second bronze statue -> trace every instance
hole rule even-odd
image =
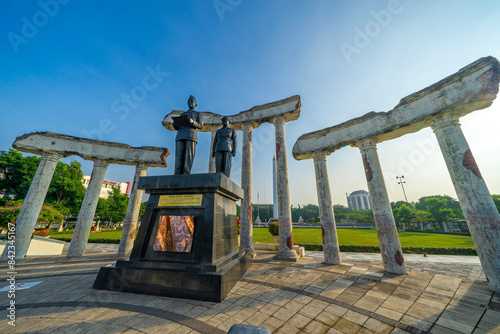
[[[237,137],[236,130],[229,127],[229,119],[224,116],[221,121],[222,121],[223,127],[217,130],[215,137],[213,141],[212,152],[212,156],[215,157],[215,161],[216,173],[220,172],[224,174],[228,177],[230,177],[231,166],[232,162],[232,157],[236,156],[237,144]]]

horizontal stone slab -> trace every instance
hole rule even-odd
[[[486,108],[491,105],[498,92],[500,79],[500,63],[495,57],[484,57],[463,68],[456,73],[422,90],[403,98],[395,108],[387,112],[371,112],[341,124],[305,134],[298,139],[293,148],[293,155],[296,160],[311,159],[316,152],[332,152],[344,146],[356,146],[357,142],[369,139],[379,142],[396,138],[406,134],[416,132],[430,125],[431,120],[437,116],[451,114],[461,117],[473,111]]]
[[[126,144],[76,137],[50,132],[36,132],[17,137],[12,146],[19,151],[41,155],[43,153],[54,153],[59,154],[64,157],[75,155],[79,156],[86,160],[105,160],[115,164],[130,165],[135,165],[142,162],[150,167],[166,167],[166,159],[170,152],[167,148],[153,147],[148,146],[142,147],[132,147]]]
[[[273,118],[282,116],[286,122],[298,119],[300,115],[301,100],[299,95],[294,95],[294,96],[278,101],[253,107],[250,109],[231,116],[227,115],[232,128],[239,130],[243,130],[243,124],[247,123],[251,124],[253,128],[255,128],[266,122],[272,122]],[[221,119],[225,116],[214,113],[201,111],[205,122],[203,128],[198,131],[205,132],[211,132],[212,125],[222,126]],[[173,127],[172,117],[180,115],[184,111],[180,110],[174,110],[166,116],[162,122],[163,126],[170,131],[176,131]]]

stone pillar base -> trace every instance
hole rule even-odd
[[[287,249],[283,250],[285,251],[279,250],[273,258],[275,260],[285,261],[296,262],[300,259],[300,257],[295,250],[291,250],[287,248]]]

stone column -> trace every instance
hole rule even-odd
[[[91,179],[82,203],[72,239],[67,254],[68,257],[75,257],[84,255],[97,205],[104,179],[107,167],[109,163],[107,161],[97,160],[94,163]]]
[[[130,194],[129,201],[123,227],[122,234],[118,250],[118,254],[121,255],[129,256],[132,250],[134,241],[135,234],[137,227],[138,220],[143,192],[143,190],[137,188],[140,177],[145,177],[147,172],[148,166],[140,162],[136,167],[135,174]]]
[[[466,220],[476,249],[491,290],[500,293],[500,217],[489,191],[477,165],[466,140],[461,130],[458,118],[451,116],[443,116],[434,120],[431,125],[439,144]]]
[[[291,261],[297,261],[298,256],[294,249],[291,215],[290,199],[288,179],[286,148],[284,124],[284,120],[283,117],[276,117],[273,121],[275,128],[276,154],[277,164],[277,180],[279,227],[279,250],[273,259]]]
[[[369,191],[376,229],[378,237],[380,249],[385,271],[396,274],[406,274],[405,264],[395,222],[389,200],[378,156],[375,141],[367,140],[357,144],[361,152]]]
[[[209,165],[208,172],[211,173],[215,173],[216,171],[215,163],[215,159],[212,155],[212,150],[213,144],[217,130],[221,127],[220,126],[212,125],[211,130],[211,140],[209,152]]]
[[[323,249],[324,257],[324,262],[328,264],[338,265],[341,264],[339,245],[338,241],[334,214],[331,195],[326,160],[326,155],[323,151],[315,154],[313,158],[315,170],[317,191],[320,219],[322,226]]]
[[[253,246],[252,214],[252,128],[251,124],[245,123],[243,127],[242,154],[242,182],[241,182],[244,193],[244,197],[241,202],[240,240],[240,249],[245,249],[253,257],[257,254]]]
[[[32,235],[37,221],[57,164],[61,156],[54,153],[42,153],[41,160],[31,184],[29,190],[16,220],[15,231],[15,259],[22,259],[26,256],[31,240]],[[4,261],[8,259],[8,247],[5,247],[4,251],[0,260]]]

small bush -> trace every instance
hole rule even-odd
[[[96,239],[90,239],[89,238],[88,243],[97,243],[114,244],[118,244],[120,243],[120,239],[107,239],[100,238]],[[53,236],[50,238],[67,242],[71,242],[71,238]]]
[[[49,237],[50,233],[49,230],[38,230],[34,232],[34,235],[44,237]]]
[[[277,222],[270,222],[268,226],[268,230],[271,234],[271,235],[275,236],[279,235],[279,223]]]
[[[438,255],[462,255],[477,256],[476,250],[472,248],[455,248],[433,247],[402,247],[403,253],[406,254],[422,254],[424,253]],[[341,252],[353,252],[376,253],[381,252],[379,246],[367,246],[345,245],[340,245],[339,247]],[[323,245],[318,245],[304,244],[305,250],[314,251],[323,251]]]

